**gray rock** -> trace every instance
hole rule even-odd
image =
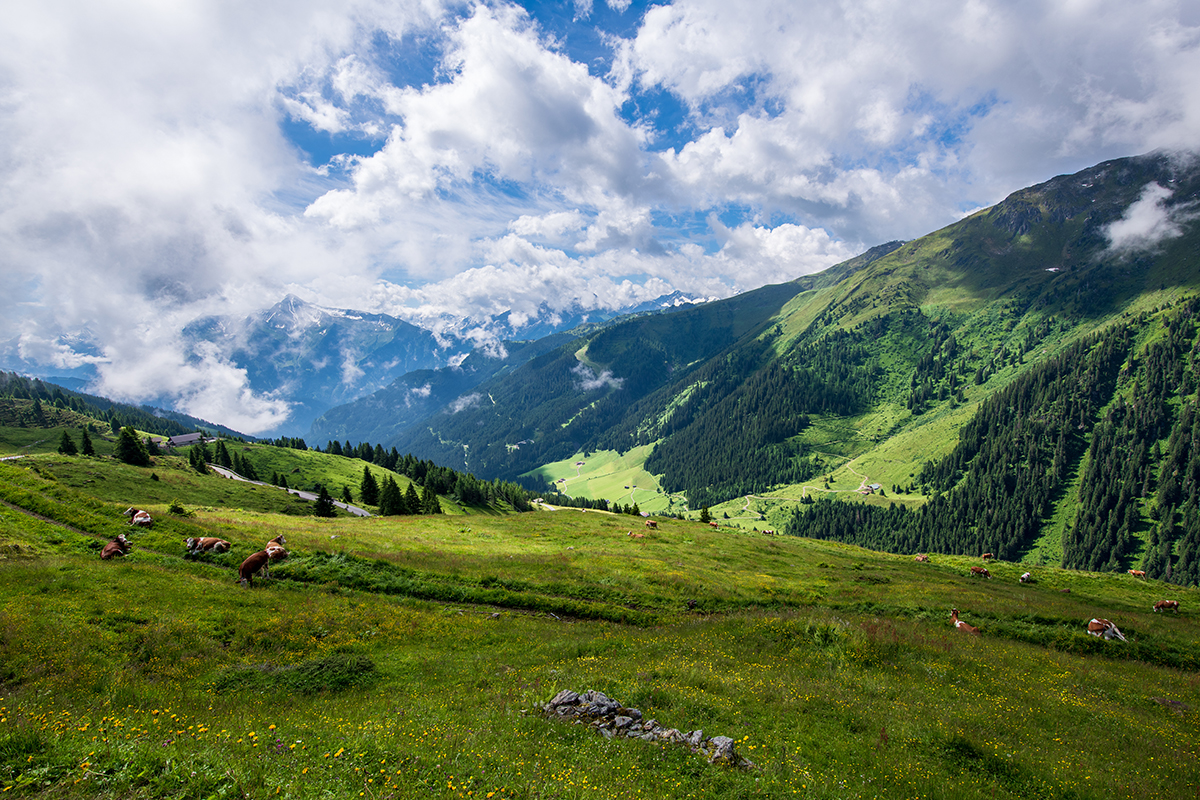
[[[580,698],[580,694],[568,689],[564,689],[557,694],[550,702],[550,706],[572,705],[576,704]]]
[[[633,721],[629,716],[618,715],[613,720],[613,726],[619,730],[628,728],[632,725]]]

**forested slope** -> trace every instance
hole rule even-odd
[[[787,532],[795,535],[843,541],[896,552],[928,551],[963,554],[992,552],[1002,559],[1018,559],[1033,545],[1058,502],[1077,509],[1064,542],[1063,566],[1094,570],[1121,570],[1139,563],[1134,556],[1146,549],[1144,567],[1149,575],[1191,586],[1200,578],[1200,446],[1195,370],[1200,344],[1196,329],[1200,300],[1190,298],[1156,314],[1142,314],[1078,342],[1014,381],[983,403],[946,457],[926,463],[917,480],[931,500],[915,510],[897,504],[886,508],[825,500],[795,511]],[[1083,467],[1078,491],[1065,493],[1070,474]]]

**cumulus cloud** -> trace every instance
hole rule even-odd
[[[385,311],[439,331],[455,330],[502,354],[486,319],[505,312],[517,324],[570,308],[621,308],[678,290],[713,298],[818,271],[881,241],[919,236],[1029,184],[1109,158],[1200,142],[1200,19],[1172,2],[937,0],[929,3],[762,0],[752,13],[725,0],[678,0],[635,10],[627,0],[574,1],[564,14],[498,0],[298,0],[285,6],[224,1],[153,6],[122,0],[46,0],[0,5],[0,264],[9,294],[0,343],[51,370],[92,366],[98,390],[131,399],[171,399],[203,417],[264,430],[288,412],[285,396],[251,392],[244,372],[222,351],[193,357],[180,331],[197,316],[247,316],[290,292],[323,305]],[[1109,232],[1114,249],[1165,241],[1186,221],[1169,198],[1149,190]]]
[[[1183,235],[1183,223],[1196,217],[1193,209],[1187,206],[1168,206],[1166,202],[1174,192],[1153,182],[1145,186],[1138,200],[1131,204],[1122,217],[1106,226],[1103,232],[1110,242],[1110,251],[1125,254],[1155,249],[1168,239]]]

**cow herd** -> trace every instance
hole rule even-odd
[[[282,533],[266,543],[263,550],[253,553],[244,560],[239,568],[237,582],[244,587],[250,587],[254,577],[260,574],[269,579],[269,564],[288,558],[288,551],[283,547],[287,540]],[[228,553],[232,546],[231,543],[217,537],[189,537],[184,541],[186,556],[194,556],[207,553],[216,554]],[[101,547],[100,556],[101,560],[109,560],[127,555],[133,546],[124,534],[120,534]],[[123,515],[129,517],[131,526],[150,527],[154,524],[151,517],[146,511],[130,507]]]
[[[1093,618],[1087,624],[1087,633],[1108,640],[1117,639],[1123,642],[1128,641],[1112,621],[1100,618]],[[972,626],[959,619],[958,608],[952,608],[950,620],[953,626],[958,630],[978,636],[980,632],[978,627]],[[1154,603],[1153,612],[1168,611],[1179,612],[1179,602],[1175,600],[1161,600]],[[969,576],[991,578],[991,574],[986,568],[978,566],[969,566]],[[1025,584],[1034,583],[1034,578],[1030,572],[1024,572],[1019,579],[1020,583]],[[921,563],[930,563],[930,556],[925,553],[919,553],[914,556],[915,561]],[[1145,572],[1131,569],[1127,571],[1132,576],[1145,580]],[[981,556],[984,561],[993,560],[994,554],[986,553]],[[1070,589],[1062,589],[1062,593],[1069,593]]]

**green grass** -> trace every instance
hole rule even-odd
[[[992,581],[967,577],[972,559],[936,555],[932,564],[833,543],[745,534],[685,521],[661,520],[659,532],[633,540],[628,517],[590,512],[326,520],[212,503],[216,489],[200,478],[190,518],[160,518],[152,530],[132,532],[135,548],[124,560],[100,562],[95,547],[122,524],[121,503],[93,495],[143,486],[112,461],[52,457],[0,466],[0,507],[0,793],[17,797],[407,797],[636,798],[790,796],[820,798],[1133,797],[1194,797],[1199,787],[1200,592],[1117,576],[1037,568],[1035,585],[1019,584],[1020,564],[994,564]],[[742,772],[710,764],[685,749],[615,739],[542,718],[538,707],[563,688],[600,690],[668,726],[731,737],[757,768]],[[292,555],[249,591],[232,581],[239,560],[277,533],[286,533]],[[221,536],[235,543],[230,555],[186,560],[177,539],[189,531]],[[1115,619],[1130,641],[1123,645],[1087,637],[1081,625],[1094,614]],[[968,638],[948,625],[951,604],[985,635]],[[1181,615],[1153,614],[1150,605],[1167,594],[1181,600]],[[70,461],[88,465],[94,482],[74,486]]]
[[[593,499],[606,499],[626,505],[636,503],[641,511],[659,513],[685,510],[687,500],[681,495],[672,495],[662,490],[657,477],[644,470],[643,465],[654,445],[648,445],[632,449],[623,455],[612,451],[599,451],[588,454],[578,453],[568,459],[548,464],[530,473],[548,482],[554,482],[561,493],[574,497]]]

